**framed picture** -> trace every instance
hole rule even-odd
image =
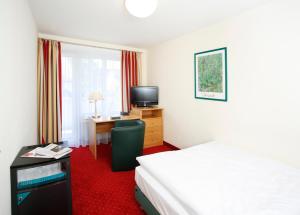
[[[196,53],[194,55],[194,61],[195,83],[195,98],[200,99],[204,99],[222,101],[227,101],[227,47]]]

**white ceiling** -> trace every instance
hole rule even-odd
[[[219,21],[226,17],[231,16],[264,3],[267,0],[160,0],[156,11],[149,18],[140,19],[132,16],[125,10],[124,0],[28,0],[39,29],[40,33],[53,34],[63,36],[97,41],[102,42],[113,43],[138,47],[147,47],[176,37],[208,25]]]

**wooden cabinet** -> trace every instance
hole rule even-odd
[[[131,115],[135,115],[145,122],[146,128],[145,126],[145,131],[144,148],[155,146],[163,145],[163,109],[161,108],[133,108],[131,112]]]

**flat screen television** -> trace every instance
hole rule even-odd
[[[149,106],[158,105],[158,87],[156,86],[139,86],[135,87],[131,87],[131,104],[136,105],[139,107],[145,107]]]

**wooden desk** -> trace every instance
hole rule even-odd
[[[117,120],[127,120],[140,119],[145,122],[145,129],[144,148],[155,146],[163,145],[163,109],[158,107],[151,108],[133,108],[129,116],[124,116]],[[116,120],[111,120],[113,119],[107,118],[97,118],[99,119],[90,118],[88,124],[88,136],[89,148],[95,159],[97,159],[97,149],[96,134],[101,133],[110,132],[113,127]]]
[[[108,118],[101,118],[103,117],[95,119],[96,118],[90,118],[88,124],[88,136],[89,148],[95,159],[97,159],[97,144],[96,135],[97,133],[101,133],[110,132],[111,130],[114,126],[115,120]],[[140,119],[140,117],[135,115],[131,115],[127,116],[120,117],[122,118],[117,120],[129,120]]]

